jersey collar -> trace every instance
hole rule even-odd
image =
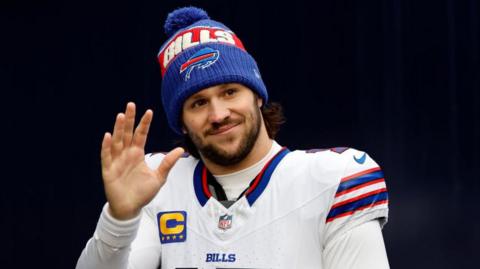
[[[244,192],[246,197],[251,207],[265,189],[275,169],[280,162],[290,151],[285,147],[284,147],[268,161],[260,172],[252,181],[249,188]],[[206,203],[212,196],[208,186],[207,179],[211,174],[207,169],[203,162],[200,160],[197,164],[194,171],[193,178],[194,187],[195,193],[200,204],[203,207]]]

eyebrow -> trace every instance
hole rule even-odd
[[[204,94],[203,96],[201,93],[197,93],[193,95],[186,99],[188,100],[185,101],[191,100],[189,101],[194,101],[199,99],[204,98]]]

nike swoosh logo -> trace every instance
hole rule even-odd
[[[366,153],[364,153],[363,156],[359,157],[361,158],[356,158],[356,156],[353,156],[354,160],[359,164],[364,164],[364,163],[366,159]]]

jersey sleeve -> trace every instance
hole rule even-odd
[[[389,264],[382,233],[378,220],[373,220],[359,225],[345,232],[327,245],[323,253],[324,269],[345,268],[368,269],[389,269]]]
[[[152,236],[152,231],[156,231],[150,216],[142,211],[140,215],[133,219],[124,221],[114,219],[108,212],[108,202],[104,207],[96,228],[94,235],[88,242],[79,259],[76,266],[77,269],[102,268],[107,269],[114,268],[118,269],[135,268],[157,268],[159,263],[160,255],[160,245],[159,240],[154,240],[159,237]]]
[[[388,194],[383,172],[380,167],[367,153],[353,149],[350,149],[344,152],[347,164],[345,170],[336,187],[336,191],[331,203],[330,209],[325,221],[325,245],[334,238],[359,225],[378,218],[381,228],[387,222],[388,214]]]

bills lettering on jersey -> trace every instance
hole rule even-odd
[[[175,243],[182,242],[186,241],[187,234],[186,233],[186,221],[187,213],[184,211],[172,211],[168,212],[159,212],[157,215],[157,219],[159,228],[160,240],[162,244],[169,243]]]
[[[161,49],[158,55],[158,60],[160,64],[162,76],[163,77],[169,64],[174,58],[185,50],[202,44],[213,43],[221,43],[238,47],[243,50],[246,50],[239,38],[232,32],[224,29],[205,26],[195,27],[187,29],[173,36]]]
[[[233,253],[227,254],[229,253],[207,253],[205,262],[228,262],[232,263],[236,261],[236,255]]]

